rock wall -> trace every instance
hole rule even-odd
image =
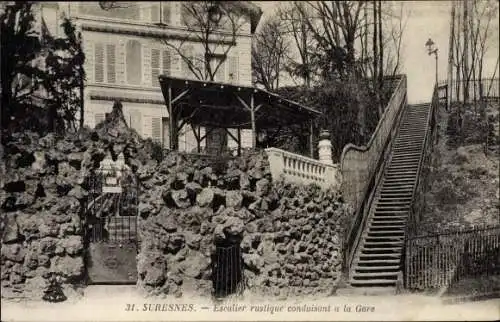
[[[217,243],[236,243],[242,252],[244,283],[247,291],[275,295],[329,293],[333,291],[340,271],[343,231],[350,213],[337,191],[322,191],[318,187],[286,184],[282,181],[272,182],[268,160],[264,152],[243,151],[242,157],[215,159],[170,152],[159,164],[151,158],[153,147],[151,142],[141,140],[135,131],[129,129],[123,119],[118,104],[109,118],[93,130],[84,129],[78,133],[60,138],[50,135],[41,138],[32,133],[19,133],[4,139],[4,156],[0,165],[5,171],[0,191],[1,268],[2,297],[41,297],[55,277],[63,284],[65,293],[72,292],[85,282],[84,240],[85,208],[88,201],[90,174],[109,153],[114,159],[123,152],[126,162],[137,175],[140,183],[139,225],[138,286],[153,294],[175,294],[192,293],[208,296],[212,293],[212,262]]]
[[[65,292],[70,292],[77,286],[84,283],[85,274],[83,253],[84,243],[83,237],[84,211],[89,189],[88,182],[90,171],[99,167],[99,163],[108,153],[114,157],[123,152],[127,162],[134,171],[149,161],[148,154],[151,148],[134,131],[127,129],[118,106],[107,121],[101,124],[94,130],[84,129],[78,133],[59,137],[52,134],[42,137],[30,132],[18,133],[2,138],[3,157],[0,162],[0,167],[3,171],[0,193],[0,235],[2,239],[1,256],[1,279],[2,297],[34,297],[39,299],[55,276],[64,286]]]
[[[335,287],[341,264],[341,252],[345,217],[350,214],[337,192],[321,190],[313,186],[300,186],[271,181],[269,165],[265,152],[246,152],[240,158],[223,160],[216,163],[209,159],[189,160],[181,154],[172,153],[157,167],[144,167],[137,172],[146,190],[141,199],[139,228],[141,244],[138,260],[139,285],[153,294],[173,294],[180,295],[185,292],[209,297],[213,289],[211,263],[217,243],[233,240],[240,243],[243,259],[246,290],[276,295],[319,293],[329,293]]]

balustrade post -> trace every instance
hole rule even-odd
[[[325,164],[332,165],[333,165],[332,154],[332,145],[330,139],[330,135],[328,131],[326,130],[322,130],[320,136],[320,140],[318,144],[319,161]]]

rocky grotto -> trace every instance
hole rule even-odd
[[[114,158],[122,152],[126,162],[136,174],[140,183],[138,226],[139,248],[137,256],[138,287],[153,295],[166,294],[196,294],[209,297],[213,291],[212,270],[216,245],[234,245],[239,248],[243,263],[241,276],[245,291],[276,296],[299,294],[330,294],[339,280],[342,261],[342,243],[351,212],[338,191],[326,191],[314,186],[303,186],[272,180],[265,151],[246,151],[239,157],[215,160],[171,151],[159,163],[151,158],[152,144],[127,127],[120,110],[116,108],[107,120],[93,130],[85,129],[76,134],[59,137],[52,134],[42,137],[29,132],[12,135],[3,149],[0,230],[2,238],[1,257],[1,277],[2,297],[32,297],[41,298],[56,276],[63,283],[63,291],[68,294],[85,286],[84,208],[88,200],[88,181],[90,174],[109,153]]]

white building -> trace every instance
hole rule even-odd
[[[42,14],[47,25],[52,34],[61,35],[62,31],[59,26],[61,14],[70,17],[82,34],[85,56],[85,69],[87,77],[84,93],[85,111],[85,124],[92,127],[104,119],[106,113],[110,112],[114,100],[122,101],[125,116],[130,126],[144,137],[149,137],[168,146],[168,112],[158,82],[158,75],[163,74],[181,78],[195,78],[176,51],[165,45],[165,39],[174,45],[181,36],[185,36],[190,32],[181,19],[183,7],[182,2],[117,2],[119,7],[104,11],[97,2],[65,2],[51,3],[42,3]],[[251,47],[252,35],[260,18],[261,10],[247,1],[247,5],[257,14],[252,17],[244,17],[245,21],[236,38],[236,44],[231,47],[226,59],[216,75],[216,81],[251,86]],[[179,150],[192,151],[196,146],[193,134],[186,128],[179,140]],[[194,38],[182,47],[189,51],[191,55],[204,55],[202,44]],[[251,139],[244,139],[244,146],[249,146]]]

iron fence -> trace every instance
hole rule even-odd
[[[423,290],[440,288],[470,277],[496,275],[500,274],[500,226],[463,230],[423,236],[409,237],[406,242],[404,270],[405,270],[405,285],[407,289]]]
[[[500,99],[500,84],[498,78],[490,78],[488,79],[466,80],[461,80],[459,81],[455,80],[451,82],[444,81],[439,83],[439,85],[442,95],[440,98],[445,98],[450,102],[464,102],[466,95],[469,101],[478,101],[484,99]]]
[[[244,274],[243,261],[239,243],[227,246],[216,246],[216,250],[214,258],[212,258],[212,277],[214,296],[217,298],[225,297],[233,294],[238,295],[242,294],[245,285],[244,280]]]

